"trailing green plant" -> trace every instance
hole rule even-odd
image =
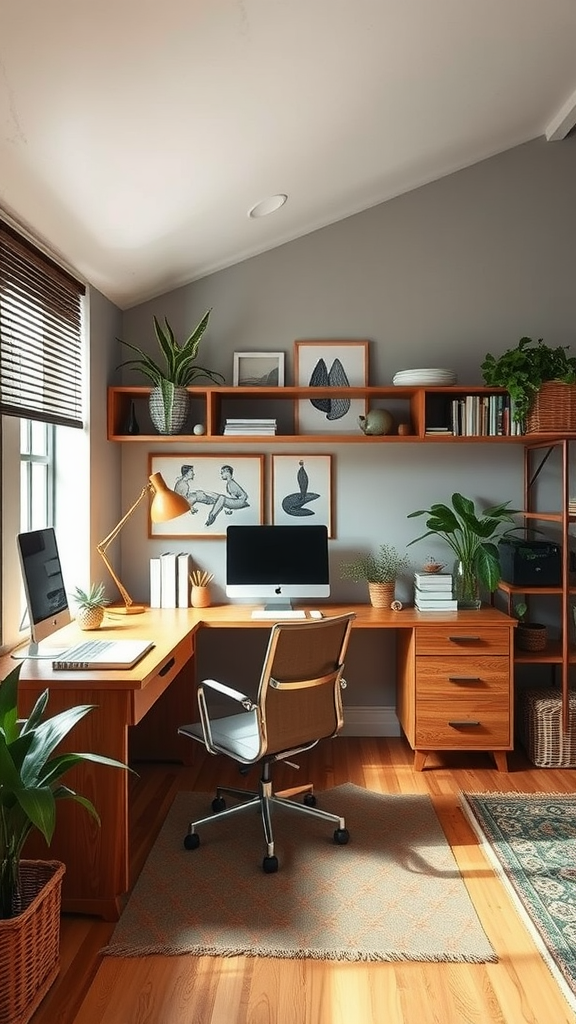
[[[79,762],[89,761],[112,767],[130,770],[126,764],[95,753],[54,753],[57,747],[79,721],[93,709],[94,705],[81,705],[69,708],[49,718],[44,718],[50,692],[46,689],[38,698],[28,718],[18,718],[18,686],[21,667],[19,663],[0,683],[0,918],[9,918],[19,914],[19,866],[25,841],[33,829],[39,830],[49,846],[52,839],[56,822],[56,801],[64,799],[78,802],[100,823],[98,813],[90,800],[61,783],[63,776]]]
[[[513,418],[515,422],[523,424],[532,404],[535,395],[544,382],[557,381],[565,383],[576,383],[576,357],[568,357],[567,352],[569,346],[549,347],[541,338],[534,342],[530,337],[522,337],[516,347],[509,349],[497,358],[488,352],[481,366],[484,381],[487,385],[505,388],[510,395],[513,405]]]
[[[162,365],[133,343],[117,338],[122,344],[137,354],[138,358],[124,361],[117,368],[130,366],[139,371],[149,379],[155,387],[162,387],[167,382],[172,385],[186,387],[200,377],[205,377],[217,384],[224,381],[223,375],[196,364],[200,342],[206,330],[212,309],[209,309],[189,336],[182,344],[178,344],[173,330],[165,317],[163,326],[153,315],[155,335],[164,361]]]
[[[356,582],[366,581],[370,583],[391,583],[395,581],[402,570],[408,569],[410,565],[409,558],[401,555],[394,546],[382,543],[376,553],[359,554],[354,561],[342,564],[340,568],[341,578],[352,580]]]
[[[513,525],[507,529],[503,529],[504,524],[514,524],[514,517],[519,510],[509,508],[509,501],[485,509],[481,512],[477,512],[473,501],[457,492],[452,495],[452,507],[442,503],[434,503],[428,510],[419,510],[409,514],[408,518],[428,516],[426,521],[427,531],[419,537],[409,542],[408,546],[433,535],[441,537],[451,548],[457,559],[468,570],[473,570],[480,582],[491,592],[495,591],[501,575],[499,556],[495,541],[523,527]]]
[[[102,608],[109,605],[110,601],[105,595],[105,588],[103,582],[91,583],[87,591],[77,586],[73,593],[73,598],[79,610],[89,611],[98,608]]]

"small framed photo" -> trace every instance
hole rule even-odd
[[[160,472],[169,487],[186,498],[190,506],[190,512],[168,522],[158,523],[149,522],[149,537],[225,537],[228,524],[247,525],[262,525],[264,510],[264,455],[204,455],[180,453],[175,455],[150,454],[149,459],[149,474]]]
[[[283,352],[235,352],[233,359],[233,386],[259,387],[284,386],[284,372],[285,358]]]
[[[274,525],[326,525],[329,539],[333,537],[332,520],[332,455],[291,454],[293,455],[273,455],[272,460],[272,517]]]
[[[341,340],[311,341],[295,341],[294,362],[295,382],[296,386],[340,388],[364,387],[368,386],[368,341]],[[329,395],[299,400],[295,408],[296,428],[300,434],[351,433],[358,425],[358,417],[367,413],[367,402],[365,398],[356,398],[340,393],[333,396]]]

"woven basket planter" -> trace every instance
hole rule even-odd
[[[0,1024],[27,1024],[56,978],[59,970],[61,888],[65,865],[57,861],[24,861],[20,865],[20,882],[23,911],[16,917],[0,921]]]
[[[576,431],[576,384],[568,384],[555,381],[543,383],[535,396],[526,418],[526,433],[559,433]]]
[[[517,649],[533,652],[545,650],[547,646],[547,626],[537,623],[519,623],[514,632],[515,638],[515,645]]]
[[[395,583],[368,583],[370,601],[372,606],[380,608],[390,608],[395,596]]]

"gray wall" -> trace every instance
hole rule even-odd
[[[575,344],[574,285],[576,266],[576,138],[557,143],[534,141],[123,313],[123,337],[153,350],[152,315],[166,316],[180,337],[191,330],[207,307],[213,307],[211,322],[201,348],[201,362],[231,379],[233,351],[284,350],[287,362],[286,383],[291,383],[294,339],[365,338],[370,340],[370,383],[389,384],[397,369],[430,365],[454,367],[462,384],[482,383],[480,365],[487,351],[502,352],[525,334],[556,344]],[[515,445],[350,445],[333,443],[336,535],[330,546],[335,598],[365,601],[365,588],[338,580],[338,565],[356,551],[388,541],[403,549],[422,530],[406,514],[459,490],[481,503],[510,499],[518,507],[522,502],[522,449]],[[215,572],[215,599],[223,600],[224,540],[148,541],[145,511],[141,511],[122,537],[122,575],[134,597],[145,601],[148,595],[148,557],[162,550],[189,548],[197,565]],[[393,704],[394,641],[357,636],[349,661],[349,701],[357,705]],[[148,471],[148,446],[124,445],[122,451],[122,501],[125,508],[134,500]],[[446,559],[446,548],[425,542],[408,549],[416,567],[429,553]],[[233,672],[220,655],[221,641],[213,640],[205,661],[215,673],[220,661]],[[203,446],[194,441],[194,451],[230,456],[233,445]],[[190,454],[190,446],[177,443],[150,447],[155,452]],[[297,444],[280,448],[259,443],[241,451],[276,452],[297,450]],[[409,599],[409,578],[399,584],[398,597]],[[311,452],[329,450],[318,444]],[[145,383],[127,375],[125,381]]]

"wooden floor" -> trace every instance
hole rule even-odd
[[[279,789],[308,779],[320,790],[349,781],[382,793],[429,793],[446,833],[481,920],[500,960],[495,964],[344,963],[243,958],[152,957],[140,959],[100,958],[99,950],[110,936],[114,926],[92,918],[65,916],[62,931],[62,963],[60,977],[33,1018],[31,1024],[576,1024],[576,1020],[484,856],[458,805],[459,791],[576,792],[576,771],[536,768],[518,753],[511,756],[509,774],[497,773],[488,754],[433,756],[422,773],[413,772],[411,752],[403,739],[337,738],[300,759],[300,774],[282,765],[275,776]],[[193,767],[166,764],[139,765],[131,804],[132,876],[135,880],[176,792],[181,788],[212,792],[217,782],[239,785],[237,770],[220,758],[206,756],[198,745]]]

